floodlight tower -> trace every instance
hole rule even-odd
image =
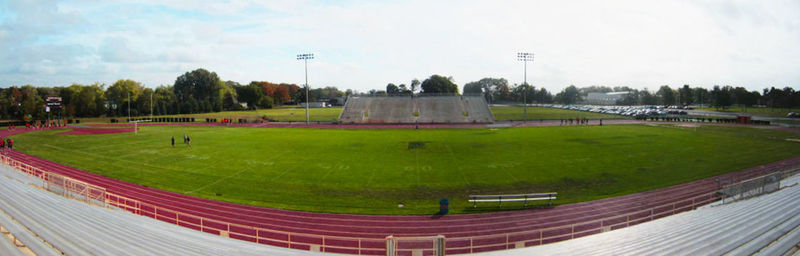
[[[314,58],[314,54],[312,53],[310,54],[298,54],[297,56],[297,60],[303,60],[305,65],[305,74],[306,102],[306,124],[308,125],[310,124],[309,107],[309,88],[308,84],[307,65],[307,61]]]
[[[533,62],[534,57],[534,53],[522,53],[522,52],[517,54],[517,57],[518,61],[523,61],[524,63],[524,75],[523,94],[524,116],[524,120],[527,121],[527,102],[526,100],[528,83],[527,85],[527,63],[528,61]]]

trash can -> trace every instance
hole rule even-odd
[[[439,214],[443,215],[448,213],[449,211],[449,200],[447,199],[441,199],[440,202],[440,209]]]

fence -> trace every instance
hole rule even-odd
[[[774,192],[779,189],[781,180],[797,173],[800,169],[795,169],[784,172],[782,171],[772,173],[749,179],[734,184],[726,185],[719,190],[723,203],[727,203],[757,196],[762,194]]]
[[[434,239],[430,237],[404,237],[390,236],[386,238],[368,238],[341,236],[331,236],[264,228],[238,224],[214,218],[210,218],[163,207],[136,199],[108,192],[103,188],[28,165],[4,155],[0,155],[2,162],[19,173],[35,180],[39,179],[42,187],[65,196],[118,209],[200,231],[241,240],[276,246],[313,251],[355,254],[362,255],[438,255],[439,251],[444,251],[448,254],[469,253],[516,248],[539,245],[571,239],[622,228],[690,210],[720,200],[720,195],[717,191],[705,193],[681,200],[661,204],[650,208],[623,214],[554,227],[489,235],[444,238],[440,235]]]
[[[16,171],[20,180],[24,179],[27,183],[32,184],[68,198],[76,199],[91,204],[105,206],[106,190],[104,188],[62,175],[56,173],[45,171],[9,157],[5,155],[0,155],[0,160],[4,165],[12,168],[12,171]]]
[[[386,237],[386,256],[393,256],[406,255],[417,256],[445,256],[445,242],[446,244],[445,236],[441,235],[436,236],[410,237],[400,237],[390,236]]]

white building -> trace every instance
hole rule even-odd
[[[328,106],[327,102],[310,102],[309,104],[309,108],[324,108],[328,107]],[[306,107],[306,103],[304,102],[299,104],[301,105],[300,106],[304,108]]]
[[[598,93],[588,93],[584,103],[588,104],[599,105],[615,105],[618,100],[622,99],[631,92],[625,91],[624,92],[620,92]]]

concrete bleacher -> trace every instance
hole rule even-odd
[[[623,229],[561,242],[534,247],[478,254],[483,256],[490,255],[784,255],[800,243],[800,208],[797,203],[800,198],[800,176],[795,176],[782,181],[782,190],[766,195],[728,204],[714,204],[692,211],[671,216]]]
[[[480,96],[438,96],[436,97],[353,97],[348,99],[340,116],[340,122],[345,123],[471,123],[494,123],[494,118],[484,98]]]
[[[6,175],[0,175],[0,224],[6,227],[33,251],[38,255],[62,255],[55,248],[67,255],[303,255],[316,254],[310,252],[262,245],[195,231],[153,219],[128,213],[123,211],[94,206],[75,200],[71,200],[26,184]],[[0,240],[0,255],[20,255],[18,249]],[[0,174],[8,174],[7,170],[0,170]],[[27,232],[28,238],[23,240]],[[38,237],[33,236],[33,231]],[[47,245],[45,241],[53,246]]]

